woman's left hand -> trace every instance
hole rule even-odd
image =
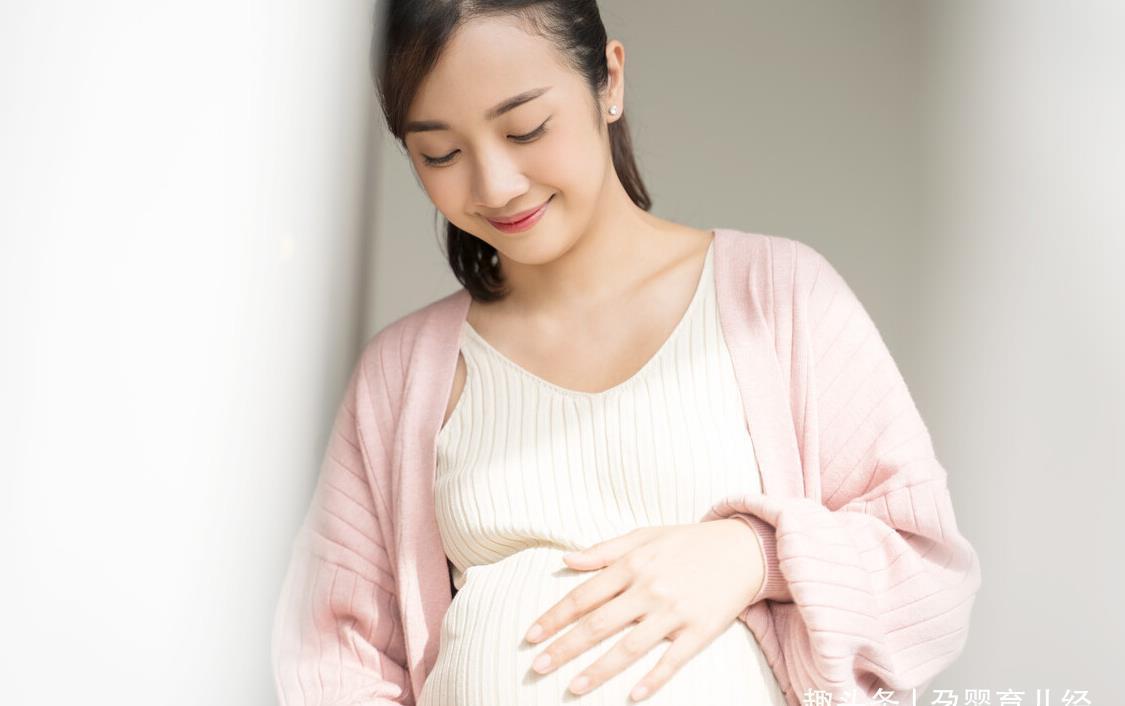
[[[698,523],[641,528],[563,557],[570,568],[577,570],[605,569],[569,592],[538,619],[526,635],[529,642],[542,641],[578,619],[576,626],[541,652],[532,668],[546,674],[632,623],[640,623],[570,683],[571,692],[579,694],[592,690],[623,670],[668,637],[672,642],[654,668],[635,686],[630,696],[636,701],[657,691],[686,663],[726,629],[749,604],[764,581],[764,561],[753,529],[738,519],[728,518]],[[549,654],[549,664],[540,668],[543,656]],[[542,628],[538,635],[533,634],[536,625]]]

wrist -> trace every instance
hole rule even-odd
[[[784,602],[792,601],[787,582],[780,569],[776,543],[776,530],[773,526],[757,517],[746,513],[738,513],[727,518],[743,524],[754,536],[759,557],[762,563],[762,580],[750,602],[752,604],[762,600],[770,600]]]
[[[747,572],[753,574],[753,578],[747,577],[746,581],[757,580],[748,590],[751,597],[746,604],[751,605],[758,599],[765,582],[765,559],[762,549],[762,545],[753,526],[742,517],[738,515],[734,515],[717,521],[732,527],[732,532],[738,535],[735,547],[735,553],[740,562],[748,562],[754,565],[747,567]]]

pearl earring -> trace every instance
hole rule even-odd
[[[610,115],[617,115],[618,113],[618,108],[616,105],[612,105],[609,110]]]

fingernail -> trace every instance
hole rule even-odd
[[[533,668],[538,672],[542,672],[550,665],[551,659],[549,653],[543,653],[537,657],[533,664]]]
[[[578,677],[574,680],[572,682],[569,688],[573,693],[580,694],[585,690],[589,683],[589,678],[583,675]]]
[[[630,696],[634,701],[638,701],[642,699],[647,695],[648,691],[647,686],[639,685],[634,688],[630,694]]]
[[[531,627],[526,635],[525,639],[529,642],[533,642],[541,636],[543,632],[543,628],[537,623]]]

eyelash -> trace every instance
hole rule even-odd
[[[537,139],[547,132],[546,126],[550,119],[549,118],[532,132],[522,135],[510,136],[520,144],[527,144]],[[433,158],[422,155],[424,163],[429,166],[442,166],[448,163],[456,152],[456,150],[447,155],[439,158]]]

